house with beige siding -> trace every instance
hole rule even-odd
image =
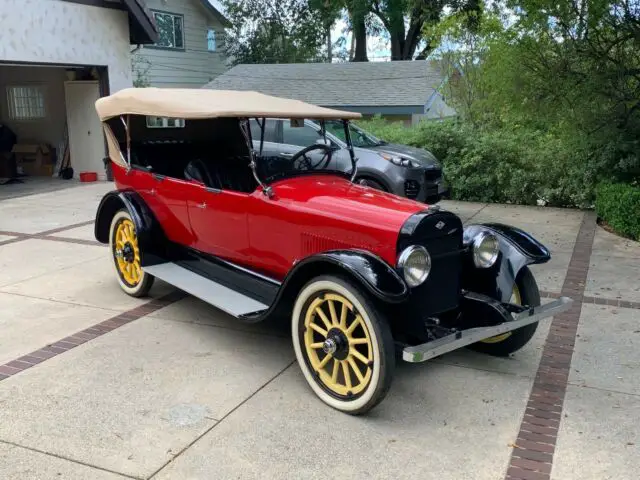
[[[227,70],[223,46],[225,28],[231,25],[221,12],[219,5],[211,0],[144,0],[151,12],[158,30],[159,39],[154,45],[145,45],[133,52],[133,68],[134,84],[139,86],[199,88]]]

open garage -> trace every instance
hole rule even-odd
[[[151,16],[142,3],[135,0],[93,1],[4,0],[0,5],[0,18],[12,28],[4,29],[0,46],[0,199],[20,194],[54,190],[76,183],[84,172],[97,179],[105,179],[107,175],[103,161],[106,149],[102,129],[94,108],[95,101],[100,97],[132,85],[130,51],[141,44],[153,42],[157,34]]]

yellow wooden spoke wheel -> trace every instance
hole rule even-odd
[[[133,222],[128,219],[123,219],[116,227],[115,237],[116,259],[119,271],[124,281],[132,287],[137,285],[140,281],[142,276],[142,272],[140,264],[140,254],[137,239]]]
[[[327,293],[311,302],[306,311],[305,318],[304,344],[309,361],[319,380],[331,393],[347,397],[359,394],[365,389],[371,379],[373,360],[373,348],[368,330],[361,316],[346,298],[334,293]]]
[[[487,338],[469,346],[469,348],[483,353],[495,356],[507,356],[525,346],[533,337],[537,329],[538,323],[536,322],[496,336]],[[525,266],[519,272],[514,285],[510,302],[516,304],[526,306],[540,306],[540,296],[537,284],[534,277],[529,268]]]
[[[390,386],[395,364],[395,347],[389,326],[386,321],[377,311],[371,299],[354,284],[340,277],[321,276],[304,286],[296,298],[292,315],[292,332],[294,348],[301,369],[308,383],[321,400],[334,408],[350,414],[361,414],[371,409],[383,399]]]
[[[154,278],[142,269],[140,246],[135,226],[129,213],[125,210],[121,210],[114,215],[111,223],[110,234],[110,245],[116,271],[121,288],[130,295],[138,297],[146,295],[151,287]]]
[[[511,336],[513,332],[506,332],[506,333],[485,339],[480,342],[484,343],[488,343],[488,344],[501,342],[505,340]],[[522,305],[522,300],[519,288],[515,283],[514,285],[512,295],[510,302],[518,305]]]

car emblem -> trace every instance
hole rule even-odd
[[[442,230],[444,228],[445,224],[443,221],[439,221],[435,226],[437,229]]]

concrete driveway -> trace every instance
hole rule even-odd
[[[93,239],[93,220],[99,199],[113,185],[99,183],[51,192],[0,200],[0,479],[244,479],[361,478],[618,480],[638,478],[640,407],[640,247],[597,228],[592,212],[451,202],[441,204],[461,215],[465,221],[500,221],[524,228],[542,240],[554,253],[551,263],[533,268],[545,298],[566,294],[576,299],[573,309],[541,325],[532,343],[508,359],[493,358],[463,350],[421,365],[400,364],[389,396],[366,417],[349,417],[324,406],[307,387],[296,363],[286,326],[240,324],[215,309],[158,281],[149,299],[137,300],[124,295],[117,286],[108,250]]]

